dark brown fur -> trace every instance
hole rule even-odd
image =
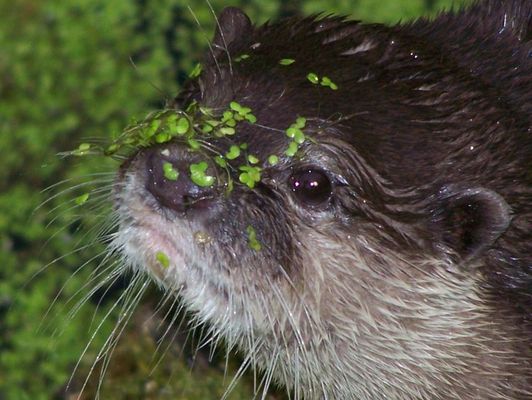
[[[298,115],[307,116],[310,141],[296,158],[282,157],[279,166],[265,167],[262,181],[253,191],[237,185],[230,197],[215,189],[198,191],[185,184],[176,189],[155,189],[152,164],[161,147],[143,150],[123,168],[122,185],[131,175],[147,186],[133,184],[118,197],[124,222],[131,216],[143,222],[127,199],[134,189],[149,194],[138,203],[166,219],[171,236],[178,224],[182,230],[204,229],[214,245],[181,244],[188,234],[178,231],[183,262],[202,277],[205,287],[240,312],[239,301],[269,316],[271,325],[267,330],[250,314],[253,335],[266,343],[252,361],[269,371],[268,355],[279,353],[286,364],[271,374],[306,398],[345,396],[365,398],[496,399],[530,399],[532,386],[532,1],[528,0],[487,0],[458,13],[396,26],[365,25],[338,17],[293,19],[257,28],[237,9],[225,9],[200,78],[189,81],[173,106],[184,108],[193,100],[220,112],[233,100],[250,107],[259,121],[237,132],[238,141],[248,143],[250,150],[264,160],[269,154],[283,154],[288,141],[283,132]],[[442,324],[437,327],[439,315],[434,315],[435,338],[448,330],[448,337],[430,346],[442,359],[430,364],[437,372],[433,377],[412,359],[403,361],[411,379],[394,372],[382,372],[382,391],[349,370],[327,373],[328,363],[293,367],[278,346],[303,348],[321,355],[319,332],[326,332],[329,362],[334,365],[345,336],[341,335],[350,316],[354,331],[368,324],[368,335],[385,338],[387,321],[405,313],[400,322],[400,331],[425,334],[426,322],[403,310],[397,299],[419,306],[444,299],[446,294],[423,298],[424,289],[452,287],[462,294],[467,280],[476,290],[465,297],[476,310],[441,307]],[[285,183],[302,167],[323,170],[331,180],[332,192],[327,203],[314,208],[299,203]],[[193,284],[183,272],[184,300],[245,350],[246,344],[231,336],[234,332],[185,293]],[[167,145],[172,162],[181,170],[202,157],[178,145]],[[307,82],[308,72],[329,76],[339,87],[334,91]],[[172,207],[182,190],[207,202],[202,206]],[[281,308],[293,305],[297,316],[298,305],[317,314],[287,322]],[[264,248],[259,252],[250,251],[244,232],[252,223]],[[332,277],[324,288],[316,289],[313,274]],[[385,353],[360,356],[364,360],[388,356],[394,364],[394,349]],[[469,329],[446,319],[451,313],[473,325]],[[284,299],[270,298],[271,284],[278,284]],[[347,297],[330,298],[349,289],[355,292],[352,305]],[[368,265],[367,269],[345,263],[356,257]],[[210,144],[220,149],[228,148],[229,142],[222,138]],[[322,263],[309,267],[318,248]],[[366,338],[356,333],[352,337],[363,348]],[[288,57],[297,61],[288,67],[278,63]],[[306,376],[297,382],[296,368]],[[386,313],[380,315],[381,301],[386,304]],[[241,53],[251,57],[235,63]],[[402,351],[412,351],[408,341]],[[452,284],[437,281],[454,278]],[[456,360],[445,361],[453,353]]]

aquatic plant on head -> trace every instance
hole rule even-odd
[[[262,160],[250,152],[248,144],[236,142],[236,134],[242,123],[254,124],[258,121],[252,109],[235,101],[231,101],[223,112],[217,114],[211,109],[203,106],[194,101],[184,110],[170,108],[150,113],[142,120],[131,124],[125,128],[123,132],[106,146],[87,143],[83,143],[76,149],[64,154],[76,156],[98,155],[123,160],[141,149],[174,141],[180,143],[191,151],[200,151],[205,158],[202,162],[190,164],[188,170],[189,176],[193,183],[202,187],[212,187],[217,181],[216,177],[205,173],[210,166],[224,170],[227,177],[226,184],[228,191],[232,191],[233,183],[230,172],[235,171],[239,183],[252,190],[261,179],[262,166],[275,166],[279,161],[281,156],[293,157],[307,138],[303,132],[307,119],[298,115],[294,122],[285,131],[286,136],[291,140],[283,154],[273,154],[268,156],[267,160]],[[207,145],[212,139],[226,138],[230,144],[226,153],[219,153]],[[170,162],[165,161],[162,166],[164,177],[169,180],[178,180],[179,173]],[[195,77],[201,73],[201,67],[196,66],[191,75]],[[295,60],[283,59],[281,65],[290,65]]]

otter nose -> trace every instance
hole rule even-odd
[[[214,190],[209,187],[201,187],[195,184],[190,178],[189,172],[191,163],[190,157],[184,154],[177,155],[172,154],[168,151],[155,148],[147,151],[146,158],[146,166],[147,170],[146,181],[146,188],[162,206],[166,207],[179,212],[183,212],[192,209],[205,209],[211,204],[214,197]]]

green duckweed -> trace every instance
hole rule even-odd
[[[235,62],[239,62],[243,60],[248,59],[250,57],[249,54],[242,54],[240,55],[234,59]]]
[[[233,160],[240,156],[241,149],[239,146],[235,145],[231,145],[228,152],[225,155],[225,157],[229,160]]]
[[[223,182],[229,194],[233,187],[232,171],[237,172],[237,182],[253,190],[261,180],[262,166],[273,166],[279,163],[281,154],[272,154],[261,160],[257,155],[249,152],[247,143],[229,143],[229,149],[224,153],[218,153],[214,147],[210,147],[211,140],[215,138],[229,138],[242,129],[239,124],[245,122],[252,124],[258,121],[252,109],[236,101],[231,101],[221,115],[209,108],[194,102],[187,106],[186,112],[172,109],[151,113],[144,119],[129,126],[106,148],[95,144],[83,143],[69,155],[101,154],[119,157],[156,144],[162,144],[175,140],[179,141],[191,151],[196,151],[207,157],[205,161],[189,165],[189,176],[193,183],[202,187],[210,187],[216,183],[217,178],[206,173],[209,165],[217,169],[222,168],[227,176]],[[294,122],[284,131],[290,140],[283,154],[290,157],[294,156],[306,139],[304,131],[307,119],[299,115]],[[165,178],[171,181],[179,178],[179,172],[170,162],[164,161],[162,167]],[[320,78],[311,72],[308,79],[314,82]],[[281,59],[283,65],[290,65],[294,59]],[[332,81],[324,79],[325,84],[331,85]]]
[[[90,196],[90,194],[89,193],[85,193],[75,198],[75,202],[77,205],[81,205],[85,204],[88,200]]]
[[[201,187],[209,187],[213,185],[215,181],[215,176],[206,175],[205,173],[208,167],[207,162],[203,161],[195,164],[193,163],[189,165],[191,181],[197,185]]]
[[[214,157],[214,159],[215,163],[222,168],[226,168],[228,164],[227,163],[227,162],[222,156],[218,155]]]
[[[256,251],[260,251],[262,247],[261,243],[258,241],[256,232],[253,226],[249,225],[246,228],[246,232],[248,240],[248,244],[251,249]]]
[[[333,90],[337,90],[338,88],[338,87],[329,77],[325,76],[323,76],[320,82],[321,85],[324,86],[331,88]]]
[[[293,141],[289,143],[288,147],[285,151],[285,154],[290,157],[294,157],[297,152],[298,148],[298,143],[294,141]]]
[[[318,78],[317,74],[310,72],[312,73],[307,74],[307,78],[310,82],[314,84],[318,84],[319,82],[319,76]]]
[[[250,155],[247,156],[248,162],[251,164],[255,164],[259,163],[260,160],[255,156],[250,154]]]
[[[252,190],[259,181],[260,183],[261,175],[261,171],[260,167],[243,165],[239,167],[239,170],[242,171],[239,177],[239,181],[248,186]]]
[[[164,163],[163,161],[163,173],[165,178],[174,181],[178,179],[179,173],[170,162],[165,161]]]
[[[202,71],[202,67],[201,63],[197,63],[193,69],[189,74],[189,78],[193,79],[199,77]]]
[[[279,157],[277,155],[273,155],[273,154],[268,157],[268,163],[272,166],[273,166],[277,165],[279,161]]]
[[[163,268],[167,269],[170,265],[170,260],[168,256],[163,252],[162,251],[158,251],[157,253],[156,251],[155,257],[158,262]]]
[[[285,59],[281,59],[278,63],[284,66],[287,66],[292,64],[296,61],[294,59],[286,58]]]
[[[89,154],[92,148],[91,144],[87,143],[81,143],[78,147],[78,148],[72,151],[71,154],[77,156],[83,156]]]

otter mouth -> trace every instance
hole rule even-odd
[[[184,170],[184,166],[189,164],[187,156],[176,146],[155,147],[140,151],[123,165],[117,183],[116,203],[120,219],[121,243],[117,243],[123,250],[125,257],[130,259],[138,270],[148,272],[167,288],[185,287],[190,284],[205,285],[213,297],[228,298],[227,289],[216,280],[217,270],[211,249],[214,244],[211,236],[208,232],[209,222],[217,213],[219,202],[215,189],[204,189],[192,183]],[[170,179],[164,171],[164,163],[171,163],[178,173],[176,179]]]

